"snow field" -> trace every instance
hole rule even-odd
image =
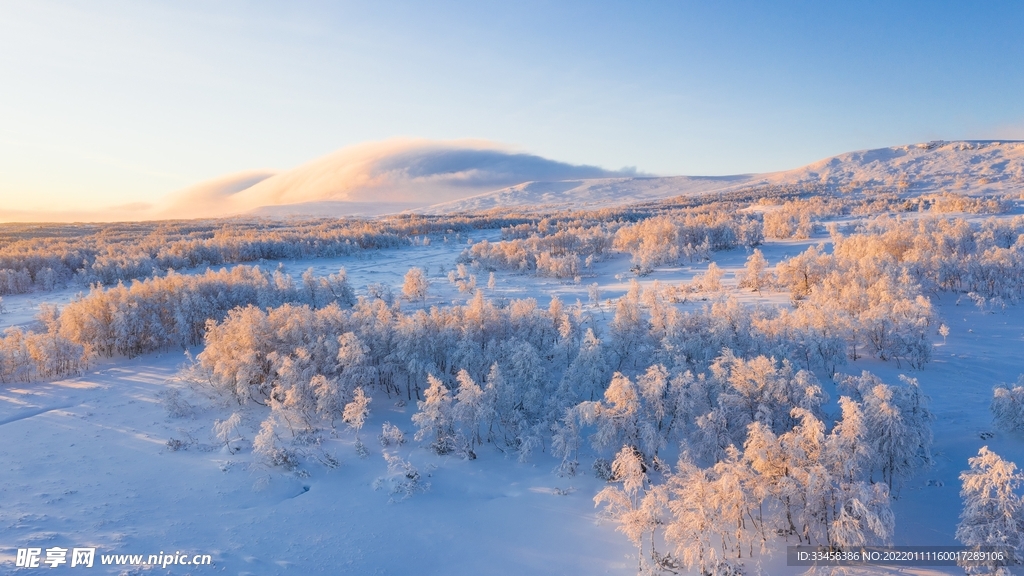
[[[255,464],[250,448],[263,415],[258,407],[244,409],[238,453],[216,446],[211,427],[238,408],[173,379],[184,358],[174,351],[128,359],[102,361],[84,376],[52,383],[0,385],[0,458],[7,466],[0,476],[0,569],[13,572],[14,548],[29,546],[97,546],[102,552],[147,554],[175,550],[214,554],[215,567],[191,573],[428,574],[629,574],[636,569],[635,551],[611,523],[598,521],[592,498],[604,485],[582,465],[583,474],[566,480],[551,473],[558,462],[547,453],[537,453],[524,465],[487,446],[474,461],[434,455],[412,441],[414,402],[403,406],[377,393],[360,436],[370,452],[364,460],[356,454],[352,433],[342,428],[319,448],[342,460],[336,470],[317,465],[310,457],[294,473]],[[1024,463],[1024,437],[994,429],[989,408],[993,385],[1014,383],[1024,367],[1019,351],[1024,340],[1024,312],[1017,306],[980,310],[967,298],[946,294],[931,298],[937,314],[950,329],[949,337],[933,336],[932,361],[918,372],[866,357],[839,368],[846,375],[868,370],[891,384],[903,373],[918,379],[934,414],[933,466],[906,480],[892,504],[896,517],[895,545],[957,544],[953,536],[961,508],[959,475],[984,444],[1007,460]],[[284,262],[286,272],[297,278],[310,265],[321,276],[344,266],[357,293],[373,282],[388,284],[399,297],[402,277],[411,265],[426,268],[431,283],[426,306],[466,302],[473,294],[458,291],[439,270],[451,270],[466,241],[462,239],[341,258]],[[575,283],[497,271],[495,290],[483,289],[488,299],[534,297],[543,308],[553,294],[569,305],[579,299],[600,325],[614,315],[613,301],[629,291],[629,257],[619,255],[595,264],[593,276]],[[410,461],[430,484],[429,490],[399,501],[373,485],[387,473],[383,451]],[[4,325],[26,325],[40,302],[66,303],[72,292],[5,297]],[[642,286],[686,282],[707,269],[707,262],[660,268],[638,280]],[[803,241],[769,242],[760,247],[771,266],[828,237],[819,235]],[[735,293],[734,273],[743,267],[748,251],[736,249],[712,255],[724,272],[725,293]],[[171,418],[160,398],[169,387],[181,389],[184,399],[197,408],[193,417]],[[401,447],[380,447],[375,438],[385,420],[400,426],[409,442]],[[790,305],[786,293],[739,291],[740,301]],[[789,574],[782,550],[760,565],[769,574]],[[825,411],[836,413],[839,393],[827,378],[819,378],[832,399]],[[720,295],[697,293],[682,308],[700,307]],[[589,303],[588,285],[597,281],[602,303]],[[168,439],[195,440],[187,449],[172,451]],[[472,270],[480,286],[486,285],[486,272]],[[403,302],[404,311],[423,305]],[[866,573],[890,573],[881,568]]]

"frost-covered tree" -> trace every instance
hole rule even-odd
[[[226,448],[231,449],[231,442],[239,440],[238,433],[238,428],[241,423],[241,416],[238,412],[234,412],[231,416],[224,420],[216,420],[214,424],[214,432],[216,437],[219,442],[223,443]]]
[[[396,426],[389,422],[384,422],[382,426],[382,432],[377,436],[382,446],[399,446],[405,443],[404,433]]]
[[[578,467],[579,451],[582,445],[582,441],[580,429],[580,420],[577,408],[566,408],[561,419],[552,426],[552,434],[551,452],[554,457],[562,459],[556,470],[560,476],[575,476]]]
[[[362,387],[357,387],[354,392],[353,400],[345,405],[342,418],[355,432],[358,443],[358,434],[369,414],[369,405],[373,399],[365,394]]]
[[[884,545],[890,543],[895,527],[895,519],[890,507],[890,498],[888,486],[883,483],[872,484],[860,481],[851,483],[843,483],[831,487],[838,512],[834,514],[829,530],[829,543],[841,549],[847,549],[868,545]]]
[[[705,272],[694,279],[694,283],[698,285],[702,291],[709,292],[716,292],[722,289],[721,281],[724,276],[724,271],[712,261]]]
[[[961,493],[964,503],[955,537],[966,546],[1003,546],[1011,548],[1019,555],[1024,549],[1024,503],[1016,491],[1024,479],[1014,463],[1004,460],[986,447],[980,448],[978,456],[968,459],[970,469],[961,473],[962,488]],[[999,567],[998,574],[1010,574],[1005,568]]]
[[[617,301],[615,314],[609,328],[613,353],[616,358],[615,365],[615,370],[623,370],[629,360],[629,367],[644,365],[644,361],[649,357],[653,349],[649,334],[649,324],[643,312],[640,300],[640,288],[638,283],[633,280],[629,291]]]
[[[615,485],[605,487],[594,498],[595,506],[605,505],[604,515],[619,524],[617,530],[625,534],[637,548],[638,558],[638,569],[642,572],[644,568],[643,538],[650,533],[653,543],[653,534],[657,527],[664,503],[663,490],[650,488],[642,455],[631,446],[623,446],[612,463],[612,482],[623,484],[621,488]]]
[[[501,344],[498,362],[501,374],[500,385],[495,383],[495,407],[507,430],[517,434],[521,432],[513,422],[527,420],[534,420],[544,415],[546,400],[550,397],[546,375],[545,364],[535,346],[526,341],[516,338]]]
[[[370,350],[354,332],[347,332],[337,337],[337,352],[335,356],[336,362],[333,366],[344,392],[350,391],[356,386],[368,380],[372,372],[368,364],[372,364],[372,358],[370,354]]]
[[[716,407],[705,414],[697,417],[688,439],[688,445],[693,451],[695,456],[706,462],[715,462],[724,458],[726,449],[733,443],[725,410],[720,407]]]
[[[574,404],[580,401],[596,400],[602,396],[603,388],[611,373],[600,339],[595,335],[592,329],[588,328],[579,347],[578,353],[565,372],[559,385],[559,394],[566,403]]]
[[[328,378],[321,374],[318,374],[311,379],[309,385],[315,398],[315,408],[316,412],[321,418],[329,420],[333,430],[335,420],[343,414],[344,406],[342,400],[341,391],[337,380],[333,378]]]
[[[438,454],[448,454],[454,451],[456,447],[453,412],[453,400],[448,389],[441,380],[431,374],[428,378],[429,386],[425,392],[424,400],[416,402],[419,410],[411,419],[419,429],[415,435],[417,441],[427,440],[431,449]]]
[[[253,453],[265,464],[271,466],[280,466],[290,470],[295,469],[299,463],[298,458],[295,452],[283,445],[282,441],[277,432],[277,424],[273,414],[262,422],[259,432],[253,442]]]
[[[1024,375],[1021,375],[1015,385],[1007,387],[999,386],[994,389],[994,396],[990,406],[996,425],[1007,431],[1019,431],[1024,430]]]
[[[399,500],[405,500],[417,493],[426,492],[430,487],[430,483],[423,480],[423,476],[413,464],[397,455],[384,452],[383,456],[388,466],[388,475],[377,479],[374,483],[374,488],[379,489],[388,486],[392,498],[389,502],[396,502],[395,496]]]
[[[429,284],[425,274],[421,268],[413,267],[405,274],[402,291],[405,297],[410,300],[420,300],[425,302]]]
[[[476,383],[466,370],[460,370],[457,376],[458,387],[453,408],[453,418],[459,425],[471,451],[475,446],[484,443],[480,432],[481,425],[493,419],[493,407],[491,403],[492,397],[484,392]]]
[[[712,481],[708,478],[708,472],[688,460],[683,454],[677,467],[676,473],[670,476],[667,484],[670,494],[668,506],[672,514],[665,531],[666,540],[673,548],[672,553],[680,565],[689,570],[696,568],[699,574],[713,574],[712,570],[719,565],[722,560],[714,537],[718,522],[717,508],[714,502]]]
[[[865,469],[872,463],[874,456],[873,448],[867,439],[868,431],[861,405],[847,396],[839,398],[841,417],[827,438],[824,455],[826,465],[832,473],[844,482],[852,483],[861,478]]]
[[[861,402],[867,434],[866,439],[874,454],[872,469],[881,472],[882,479],[894,490],[898,489],[898,483],[932,461],[930,451],[932,440],[931,422],[934,418],[927,406],[927,398],[921,392],[917,380],[900,375],[903,386],[894,386],[883,383],[878,377],[866,371],[859,377],[850,377],[843,382],[843,386],[854,392]]]
[[[596,425],[596,431],[591,439],[595,449],[602,450],[619,446],[628,446],[632,449],[640,450],[640,398],[635,384],[627,376],[616,372],[605,392],[603,402],[587,402],[580,405],[580,409],[587,422]]]
[[[797,423],[792,414],[794,408],[806,409],[819,416],[821,406],[828,398],[812,372],[805,370],[796,370],[787,359],[780,363],[773,358],[758,356],[749,360],[738,357],[730,350],[726,350],[711,366],[713,377],[721,383],[722,392],[717,400],[724,411],[730,428],[739,443],[748,425],[753,422],[761,422],[771,427],[774,432],[779,433],[791,428]]]
[[[669,371],[663,366],[659,364],[649,367],[644,374],[637,378],[637,388],[641,401],[641,412],[640,441],[642,449],[646,454],[657,455],[660,450],[664,448],[672,431],[671,429],[676,405],[676,398],[672,396],[669,381]]]
[[[768,263],[759,249],[755,249],[751,255],[747,258],[744,269],[737,275],[738,285],[742,288],[748,288],[753,291],[760,292],[762,288],[770,286],[771,282],[771,275],[767,270]]]

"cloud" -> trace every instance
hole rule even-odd
[[[437,141],[421,139],[393,139],[347,147],[287,171],[255,170],[225,175],[172,193],[151,205],[140,202],[86,211],[49,212],[0,210],[0,221],[100,221],[204,218],[245,214],[268,215],[328,215],[393,213],[461,199],[528,182],[552,182],[638,175],[633,167],[617,171],[555,161],[488,141],[474,140]]]
[[[446,181],[456,185],[503,187],[528,181],[542,180],[546,181],[611,177],[619,174],[591,166],[577,166],[550,160],[534,155],[519,153],[510,153],[502,150],[453,148],[436,150],[417,150],[395,154],[389,157],[381,158],[374,167],[378,175],[389,175],[393,180],[424,181],[432,182]]]
[[[257,172],[229,176],[197,185],[172,195],[159,211],[169,217],[230,215],[249,212],[263,207],[330,202],[358,203],[362,206],[377,203],[392,211],[454,200],[530,181],[551,181],[626,176],[633,176],[635,172],[611,171],[592,166],[573,165],[515,151],[494,143],[476,140],[436,141],[413,139],[395,139],[344,148],[291,170],[279,173]]]
[[[171,194],[162,200],[152,211],[161,218],[197,218],[224,215],[224,208],[233,196],[277,174],[277,172],[261,170],[230,174],[209,180]]]

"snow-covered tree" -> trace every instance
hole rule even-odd
[[[890,543],[895,527],[895,519],[890,507],[891,500],[887,484],[881,483],[870,483],[860,481],[851,483],[843,483],[831,487],[838,509],[829,527],[829,543],[841,549],[848,549],[868,545],[885,545]]]
[[[825,463],[831,473],[844,482],[851,483],[860,479],[864,471],[872,462],[874,458],[873,448],[867,439],[868,431],[860,404],[848,397],[844,396],[839,399],[841,417],[827,438],[824,455]]]
[[[968,459],[970,469],[960,473],[962,484],[961,495],[965,504],[956,531],[956,538],[966,546],[1004,546],[1012,549],[1019,555],[1024,549],[1024,503],[1016,491],[1024,479],[1014,463],[1004,460],[985,446],[980,449],[978,456]],[[1001,566],[997,573],[1009,575],[1009,571]]]
[[[676,472],[669,477],[667,485],[669,492],[668,506],[672,514],[665,531],[666,540],[673,548],[672,553],[678,563],[683,567],[689,570],[696,568],[699,574],[711,574],[723,559],[716,544],[715,537],[718,525],[717,507],[714,500],[714,488],[706,470],[702,469],[687,459],[685,454],[681,458]]]
[[[705,272],[694,279],[694,283],[699,285],[701,290],[707,292],[716,292],[722,289],[721,281],[724,276],[724,271],[712,261]]]
[[[1021,375],[1015,385],[1006,387],[1001,386],[994,388],[994,396],[990,406],[996,425],[1007,431],[1019,431],[1024,430],[1024,375]]]
[[[744,269],[737,274],[738,286],[744,288],[749,288],[750,290],[760,292],[762,288],[769,286],[771,283],[771,276],[767,269],[768,264],[762,253],[759,249],[755,249],[751,255],[747,258]]]
[[[299,463],[296,453],[284,445],[276,430],[278,426],[273,414],[262,422],[260,430],[253,442],[253,453],[265,464],[271,466],[280,466],[290,470],[295,469]]]
[[[421,268],[413,267],[405,274],[402,291],[405,297],[410,300],[420,300],[425,302],[429,285],[428,281],[425,274]]]
[[[342,418],[348,425],[354,429],[358,443],[358,434],[369,414],[369,405],[373,399],[365,394],[362,387],[357,387],[354,392],[354,396],[352,401],[345,405]]]
[[[640,398],[635,384],[626,376],[616,372],[605,392],[603,402],[584,403],[581,407],[589,423],[596,424],[596,431],[592,438],[592,443],[596,449],[601,450],[618,446],[628,446],[632,449],[640,450]]]
[[[561,419],[552,426],[552,437],[551,452],[554,457],[562,459],[557,469],[559,476],[575,476],[578,466],[579,452],[582,442],[578,412],[576,408],[566,408]]]
[[[632,447],[623,445],[612,464],[612,482],[623,484],[621,488],[615,485],[605,487],[594,498],[595,506],[605,505],[604,515],[619,524],[617,530],[625,534],[637,548],[638,558],[638,568],[642,573],[644,565],[643,540],[645,536],[654,532],[658,526],[661,509],[664,505],[663,490],[651,490],[642,456]]]
[[[334,427],[334,421],[343,414],[344,407],[342,403],[341,391],[337,380],[333,378],[328,378],[321,374],[317,374],[310,381],[309,386],[315,398],[316,413],[322,418],[329,420],[332,428]]]
[[[664,448],[672,431],[671,427],[676,406],[675,399],[670,395],[669,375],[668,370],[663,366],[659,364],[649,367],[647,371],[637,379],[637,388],[641,402],[640,444],[643,451],[652,456],[657,455],[660,450]]]
[[[918,381],[901,375],[902,386],[884,384],[878,377],[866,371],[859,377],[850,377],[843,382],[843,386],[852,391],[861,399],[864,422],[867,431],[866,439],[874,454],[873,469],[881,472],[882,479],[895,491],[900,481],[931,462],[930,450],[932,441],[931,421],[935,419],[927,407],[927,398],[921,393]]]
[[[216,420],[214,424],[214,432],[216,437],[219,442],[223,443],[226,448],[231,449],[231,442],[241,439],[238,436],[238,428],[241,423],[241,416],[238,412],[234,412],[231,416],[224,420]]]
[[[613,353],[616,358],[615,365],[617,370],[623,370],[629,360],[629,367],[644,365],[643,360],[649,357],[652,350],[652,344],[649,337],[649,325],[643,312],[640,300],[640,288],[638,283],[633,279],[629,292],[619,299],[616,305],[616,311],[609,328]]]
[[[716,360],[711,369],[713,375],[721,384],[723,390],[718,399],[720,405],[738,442],[750,423],[755,421],[765,423],[778,433],[791,428],[797,423],[791,413],[794,408],[806,409],[820,416],[820,407],[828,398],[812,372],[805,370],[796,370],[787,359],[780,363],[774,359],[763,356],[747,359],[738,357],[728,349]]]
[[[689,438],[689,444],[696,456],[707,462],[715,462],[724,458],[726,449],[734,443],[730,433],[728,418],[724,409],[717,407],[696,418],[694,427]]]
[[[405,500],[417,493],[426,492],[430,487],[430,483],[423,480],[423,476],[413,464],[397,455],[384,452],[383,456],[388,466],[388,475],[377,479],[374,483],[374,488],[378,489],[388,486],[391,497],[390,503],[398,500]]]
[[[460,370],[457,376],[458,387],[453,408],[453,418],[459,425],[471,451],[475,446],[483,443],[480,431],[481,425],[493,418],[493,407],[490,403],[492,398],[479,387],[466,370]]]
[[[596,400],[602,395],[604,386],[610,376],[611,370],[607,362],[601,341],[594,333],[592,329],[588,328],[579,347],[578,353],[565,372],[559,385],[559,393],[565,403],[574,404],[580,401]]]
[[[417,441],[427,440],[431,449],[438,454],[448,454],[455,450],[456,446],[453,412],[453,400],[448,389],[438,378],[431,374],[428,378],[429,386],[425,392],[425,399],[417,402],[419,411],[412,416],[412,421],[419,429],[415,435]]]
[[[404,433],[396,426],[389,422],[384,422],[382,426],[382,432],[378,436],[381,445],[385,447],[390,446],[399,446],[405,443]]]

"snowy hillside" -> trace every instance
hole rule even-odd
[[[610,207],[657,200],[683,195],[693,196],[735,190],[759,181],[757,175],[740,175],[739,176],[701,177],[679,176],[674,177],[616,178],[546,182],[527,182],[496,191],[415,210],[420,213],[434,213],[438,214],[506,208],[522,208],[543,210],[558,209],[588,209]]]
[[[444,213],[514,207],[533,207],[543,210],[557,208],[601,208],[676,197],[730,192],[753,186],[812,185],[853,194],[888,191],[909,195],[945,191],[967,194],[1004,194],[1017,195],[1024,191],[1024,142],[971,141],[967,142],[939,142],[845,153],[797,169],[771,173],[715,177],[622,178],[550,182],[527,182],[496,191],[420,209],[424,213]]]
[[[551,209],[600,208],[774,186],[798,186],[809,192],[828,191],[850,195],[881,193],[913,195],[944,191],[970,195],[984,194],[1018,196],[1024,188],[1024,143],[987,141],[936,142],[846,153],[795,169],[769,173],[716,176],[638,176],[634,170],[613,171],[591,166],[568,164],[513,150],[495,143],[476,141],[436,141],[399,139],[348,147],[286,171],[255,170],[222,176],[173,193],[153,203],[138,203],[92,210],[32,212],[6,210],[0,205],[0,220],[15,222],[68,222],[149,220],[220,217],[243,215],[280,218],[309,217],[375,216],[407,212],[439,214],[508,208]]]
[[[1024,143],[987,141],[936,142],[846,153],[796,169],[770,173],[723,176],[642,177],[616,174],[592,167],[568,165],[524,154],[514,154],[490,144],[395,141],[345,149],[292,170],[273,175],[246,187],[234,187],[227,194],[217,181],[178,194],[165,210],[165,214],[223,215],[245,213],[260,216],[332,216],[392,214],[407,210],[436,214],[524,207],[539,210],[612,207],[682,196],[692,197],[766,186],[802,186],[810,190],[827,190],[853,195],[886,192],[913,195],[944,191],[961,194],[1019,195],[1024,188]]]

